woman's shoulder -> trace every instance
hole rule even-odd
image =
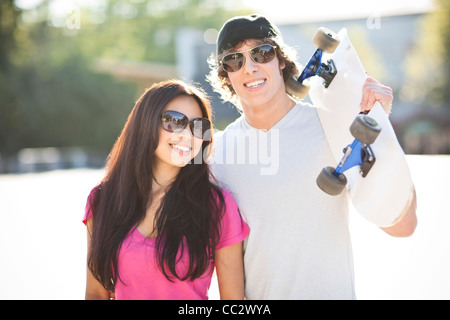
[[[99,184],[92,188],[88,196],[86,203],[85,211],[83,219],[83,223],[86,224],[87,220],[87,219],[91,219],[93,217],[92,206],[95,198],[97,194],[101,188],[101,184]]]
[[[101,188],[101,184],[97,184],[99,185],[94,186],[91,190],[89,194],[88,199],[92,200],[94,198]]]

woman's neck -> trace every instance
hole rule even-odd
[[[175,166],[167,165],[159,165],[153,169],[154,179],[152,183],[152,192],[154,196],[158,194],[167,192],[173,182],[176,178],[181,168]]]
[[[157,211],[161,204],[161,202],[173,182],[178,174],[181,168],[167,165],[159,165],[153,169],[154,178],[152,184],[151,194],[149,196],[149,202],[147,205],[146,213],[144,218],[137,227],[138,231],[142,234],[149,238],[155,238],[158,234],[158,230],[155,229],[155,219]]]

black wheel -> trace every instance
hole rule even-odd
[[[292,77],[287,80],[286,85],[286,92],[294,98],[297,99],[301,100],[301,99],[305,98],[309,91],[310,87],[308,82],[307,81],[303,81],[303,83],[298,82],[295,77]]]
[[[360,114],[355,119],[350,127],[350,132],[356,139],[364,144],[371,144],[375,141],[379,134],[381,130],[381,128],[375,120],[369,116]]]
[[[337,177],[333,174],[335,169],[332,167],[325,167],[321,172],[317,178],[316,182],[319,188],[326,193],[334,196],[339,195],[347,184],[347,179],[345,175],[341,174]]]
[[[319,49],[327,53],[333,53],[337,47],[339,45],[340,41],[336,33],[335,33],[329,29],[322,27],[316,31],[316,32],[312,40],[313,44]]]

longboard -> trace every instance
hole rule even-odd
[[[411,201],[414,187],[404,152],[399,143],[389,119],[380,103],[376,102],[368,115],[375,120],[382,129],[375,141],[370,145],[376,159],[368,174],[363,178],[358,167],[353,167],[345,172],[348,181],[347,185],[353,205],[359,213],[379,226],[390,226]],[[336,162],[334,166],[343,158],[343,148],[354,140],[349,129],[353,121],[360,111],[360,102],[362,98],[362,90],[367,74],[357,54],[348,37],[346,28],[338,31],[339,44],[333,53],[324,53],[322,57],[323,61],[333,60],[337,73],[326,88],[323,79],[319,77],[312,77],[308,80],[310,85],[309,94],[311,99],[317,110],[323,129]]]

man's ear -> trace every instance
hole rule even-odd
[[[285,63],[280,61],[279,64],[280,71],[280,75],[283,75],[283,70],[286,66],[286,65]]]
[[[283,70],[286,66],[284,62],[281,62],[279,65],[280,71],[280,75],[284,76],[283,75]]]

